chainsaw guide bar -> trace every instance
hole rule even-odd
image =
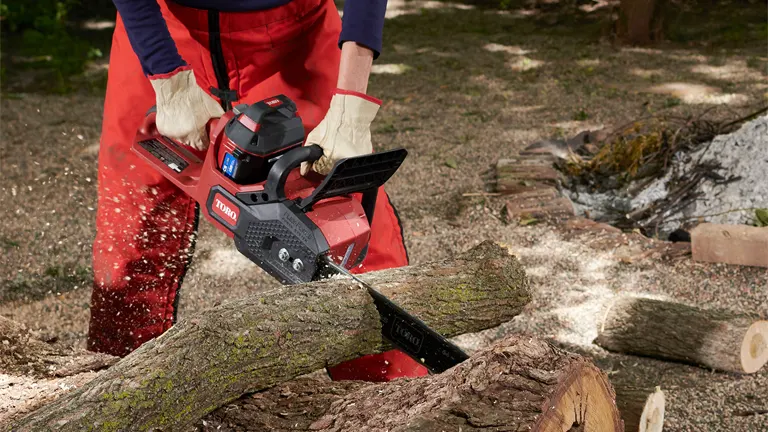
[[[389,341],[399,349],[424,366],[432,373],[441,373],[462,362],[469,357],[466,353],[443,336],[430,328],[427,324],[410,314],[364,281],[349,272],[326,257],[323,261],[327,269],[336,274],[340,274],[350,278],[365,288],[371,296],[378,311],[382,326],[382,336]]]

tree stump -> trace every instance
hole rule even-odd
[[[662,0],[620,0],[620,14],[617,26],[618,37],[629,44],[636,45],[646,45],[661,38],[661,17],[659,4]]]
[[[203,430],[215,431],[220,424],[239,431],[378,431],[419,432],[511,430],[550,431],[622,431],[622,424],[614,399],[614,393],[604,373],[583,357],[559,349],[540,339],[523,335],[513,335],[477,352],[467,361],[441,374],[415,379],[403,379],[381,384],[303,380],[289,383],[245,398],[206,417]]]
[[[707,367],[718,370],[749,374],[758,371],[768,360],[768,321],[762,321],[746,315],[725,311],[708,310],[682,304],[646,298],[627,296],[612,301],[607,308],[595,344],[612,351],[678,361]]]

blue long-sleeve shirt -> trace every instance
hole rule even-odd
[[[122,18],[132,47],[139,59],[146,74],[151,75],[168,73],[185,64],[171,37],[156,0],[112,0]],[[378,57],[382,48],[382,37],[387,0],[345,0],[342,30],[339,39],[339,47],[343,42],[351,41],[370,48],[374,53],[374,59]],[[172,0],[183,6],[229,12],[263,10],[287,4],[292,0],[232,0],[228,1],[206,0]]]

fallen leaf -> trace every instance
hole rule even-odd
[[[446,160],[445,161],[445,165],[453,169],[455,169],[457,168],[457,164],[456,160],[452,159],[448,159]]]
[[[768,227],[768,209],[757,209],[755,210],[756,220],[757,226],[762,227]]]

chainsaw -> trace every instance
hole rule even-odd
[[[462,350],[348,270],[362,263],[366,255],[378,190],[397,170],[407,156],[406,149],[397,149],[339,160],[325,178],[315,173],[302,176],[298,169],[302,162],[314,162],[324,154],[322,148],[316,145],[304,146],[304,129],[296,104],[283,94],[251,104],[237,105],[218,119],[211,120],[207,126],[210,144],[206,150],[198,151],[160,134],[155,127],[155,108],[150,109],[137,133],[132,150],[198,203],[206,219],[233,240],[237,250],[284,285],[310,282],[341,274],[361,284],[372,297],[380,316],[384,338],[434,373],[439,373],[469,358]]]

